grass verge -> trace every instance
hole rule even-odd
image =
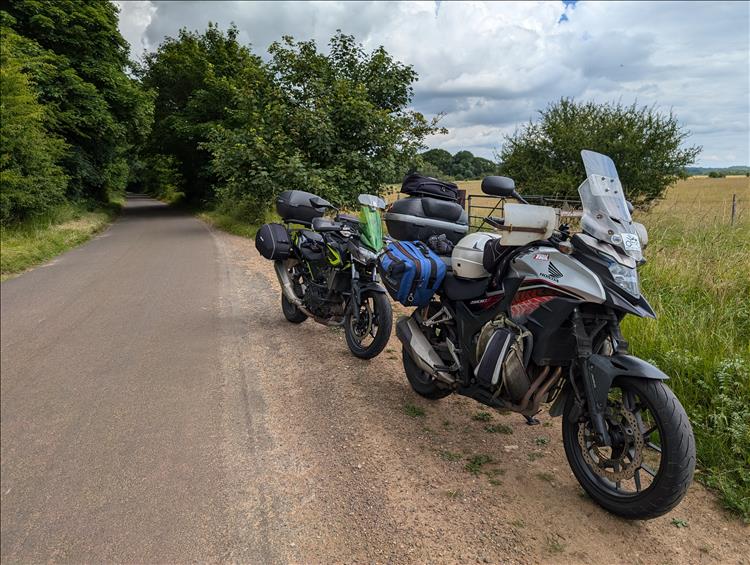
[[[203,210],[196,215],[200,218],[211,225],[229,233],[236,235],[253,239],[262,223],[251,223],[230,213],[225,212],[218,210]],[[280,220],[271,218],[266,221],[278,221]]]
[[[59,207],[54,213],[19,224],[0,228],[0,281],[21,273],[89,240],[92,236],[101,231],[115,218],[121,207],[121,202],[115,201],[106,206],[93,207],[78,203],[72,203]]]
[[[748,186],[736,186],[701,183],[692,179],[674,188],[682,189],[682,193],[667,195],[667,200],[639,218],[648,228],[652,244],[646,249],[648,263],[640,269],[642,290],[659,317],[655,320],[626,317],[623,328],[632,353],[655,364],[670,376],[669,386],[673,389],[688,413],[695,433],[699,470],[695,478],[719,491],[724,505],[750,523],[750,216],[745,208],[733,227],[729,223],[726,205],[712,207],[712,201],[721,202],[731,201],[731,193],[737,193],[745,206],[750,202]]]

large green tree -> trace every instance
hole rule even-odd
[[[673,113],[663,114],[650,107],[625,106],[620,103],[577,102],[571,99],[564,98],[541,111],[539,119],[524,126],[506,139],[500,155],[504,173],[514,178],[521,189],[536,194],[551,194],[568,197],[577,197],[577,187],[586,177],[580,154],[583,148],[607,154],[615,161],[624,188],[629,199],[636,203],[646,203],[661,195],[667,187],[683,176],[685,167],[694,162],[702,148],[684,145],[689,133],[682,128]]]
[[[134,146],[143,141],[150,127],[151,109],[149,97],[134,78],[128,75],[128,47],[118,30],[118,9],[111,1],[91,2],[83,0],[16,0],[6,6],[2,18],[3,25],[18,34],[17,48],[22,71],[28,75],[40,102],[48,108],[49,130],[65,139],[69,147],[62,161],[69,179],[68,192],[71,197],[91,197],[105,201],[110,193],[122,190],[128,181],[130,157]]]
[[[286,189],[301,189],[315,192],[341,205],[352,205],[361,192],[379,193],[386,181],[404,173],[414,159],[426,135],[438,131],[437,123],[408,108],[417,76],[413,68],[395,60],[381,47],[368,53],[352,37],[339,32],[330,41],[328,54],[319,51],[313,41],[296,42],[288,36],[270,47],[271,60],[268,64],[271,82],[260,74],[255,75],[240,92],[235,127],[222,127],[215,129],[205,147],[214,155],[214,170],[221,180],[220,196],[222,201],[258,217],[269,207],[275,194]]]
[[[65,143],[47,130],[45,124],[48,120],[46,109],[38,102],[36,94],[21,70],[21,64],[16,55],[15,45],[16,39],[10,30],[5,29],[0,42],[0,153],[0,223],[5,224],[15,221],[22,221],[30,217],[47,213],[63,201],[68,179],[59,163],[65,151]]]
[[[253,77],[264,76],[261,60],[238,42],[238,29],[233,26],[225,33],[211,23],[203,34],[182,29],[176,38],[167,38],[156,51],[147,55],[140,71],[144,86],[155,93],[154,126],[146,147],[146,164],[152,168],[164,167],[171,162],[177,174],[173,176],[188,199],[195,202],[211,201],[217,177],[210,165],[211,153],[201,145],[208,140],[209,133],[217,127],[229,125],[241,91],[247,97],[254,98],[259,95],[252,90]],[[149,186],[147,177],[147,189],[158,190],[158,187]]]

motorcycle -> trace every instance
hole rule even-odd
[[[382,352],[389,338],[392,327],[392,309],[384,289],[379,283],[376,269],[377,255],[383,247],[383,238],[380,211],[386,206],[382,198],[364,194],[359,196],[360,212],[358,217],[340,213],[330,203],[319,197],[302,191],[285,191],[277,201],[277,210],[287,224],[286,231],[290,236],[288,257],[274,262],[275,270],[282,289],[281,305],[284,316],[291,323],[299,324],[310,318],[321,324],[332,326],[343,326],[348,347],[357,358],[370,359]],[[329,209],[337,212],[333,220],[322,216]],[[312,227],[295,227],[294,223]]]
[[[560,225],[554,208],[528,205],[515,189],[512,178],[486,177],[481,188],[487,194],[519,200],[519,204],[506,204],[504,218],[490,217],[484,219],[496,232],[470,234],[458,243],[451,257],[453,272],[449,272],[430,303],[398,321],[396,333],[403,345],[403,367],[411,387],[423,397],[434,400],[456,393],[497,409],[521,413],[532,426],[543,403],[551,403],[549,414],[562,417],[562,438],[567,459],[577,480],[594,501],[614,514],[631,519],[649,519],[665,514],[682,500],[692,479],[695,463],[695,444],[690,422],[680,402],[665,383],[669,376],[653,365],[630,354],[619,327],[626,314],[655,319],[655,313],[640,290],[637,267],[644,262],[642,250],[648,242],[645,227],[633,222],[613,160],[592,151],[581,151],[587,178],[578,188],[583,207],[582,232],[572,235],[567,225]]]

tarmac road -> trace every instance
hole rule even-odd
[[[272,265],[258,256],[251,241],[212,230],[200,221],[147,198],[130,197],[120,219],[91,242],[1,285],[0,560],[4,563],[57,562],[180,563],[189,562],[294,563],[384,562],[389,563],[746,563],[750,550],[748,528],[722,510],[714,495],[696,483],[680,506],[657,520],[626,522],[610,515],[583,496],[567,465],[561,444],[559,420],[542,413],[540,426],[527,427],[520,416],[494,413],[476,417],[482,406],[454,395],[435,403],[417,397],[405,382],[396,338],[377,359],[362,362],[349,354],[342,333],[308,321],[297,326],[284,321]],[[466,462],[480,455],[486,463],[473,475]],[[688,528],[674,528],[674,518],[688,521]]]
[[[68,253],[49,264],[2,284],[2,561],[159,561],[205,560],[227,551],[226,489],[221,451],[221,372],[217,370],[220,334],[218,304],[220,285],[216,246],[205,224],[149,198],[130,197],[118,222],[92,242]]]

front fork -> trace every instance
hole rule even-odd
[[[377,276],[377,271],[373,268],[371,280],[366,279],[361,279],[360,274],[353,261],[351,263],[351,294],[348,306],[348,309],[353,319],[357,322],[359,321],[361,298],[362,293],[366,291],[385,293],[385,289],[379,284]]]
[[[619,323],[614,314],[610,312],[607,318],[600,320],[590,333],[586,331],[582,316],[578,308],[573,311],[572,320],[573,330],[577,345],[577,361],[582,379],[584,397],[593,428],[599,443],[606,446],[611,445],[611,438],[608,432],[605,418],[607,413],[607,398],[612,379],[601,379],[590,357],[593,353],[594,339],[606,326],[613,341],[613,353],[623,354],[627,353],[627,342],[623,339],[619,329]],[[598,387],[606,386],[608,391],[598,391]]]

